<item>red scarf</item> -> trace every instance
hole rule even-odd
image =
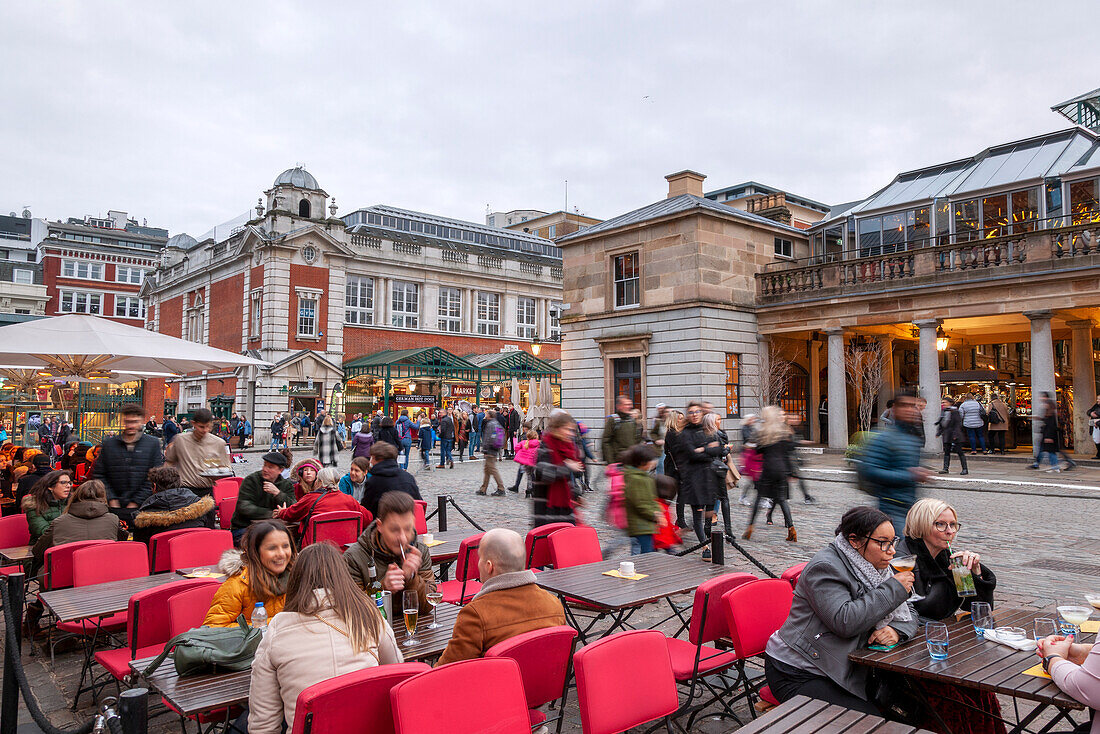
[[[563,466],[565,460],[577,460],[576,445],[571,441],[565,441],[545,431],[541,443],[549,449],[551,462],[556,465]],[[553,482],[547,489],[547,506],[551,508],[572,508],[572,483],[569,478],[562,478]]]

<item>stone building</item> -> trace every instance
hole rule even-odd
[[[156,274],[142,290],[148,305],[147,328],[263,359],[274,367],[241,373],[197,374],[168,381],[162,400],[167,411],[186,413],[205,405],[220,413],[240,412],[252,418],[258,440],[264,440],[273,415],[288,412],[392,410],[395,404],[439,406],[446,395],[468,394],[480,373],[464,357],[530,349],[533,341],[546,341],[544,358],[558,358],[556,311],[561,299],[561,262],[558,248],[550,241],[527,234],[385,206],[366,207],[338,219],[335,202],[308,171],[296,167],[280,174],[258,203],[253,217],[243,224],[200,241],[181,233],[171,239]],[[418,359],[424,370],[398,369]]]
[[[38,259],[37,245],[45,236],[46,224],[43,220],[32,218],[28,210],[23,217],[11,216],[0,216],[0,287],[0,324],[20,321],[23,317],[44,316],[49,299],[42,266]]]
[[[574,212],[558,211],[551,213],[544,213],[510,224],[506,228],[524,232],[556,241],[561,238],[589,226],[599,223],[601,220]]]

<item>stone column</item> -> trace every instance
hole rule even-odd
[[[827,331],[828,341],[827,393],[828,401],[828,430],[829,448],[844,449],[848,446],[848,422],[846,392],[846,376],[844,352],[844,333],[841,328]]]
[[[765,406],[770,404],[778,396],[771,396],[766,394],[770,386],[770,354],[771,340],[769,335],[758,335],[757,339],[758,343],[759,385],[760,390],[759,399],[758,414]]]
[[[1051,329],[1052,312],[1048,310],[1038,310],[1023,313],[1031,321],[1031,358],[1030,362],[1032,399],[1032,428],[1033,450],[1037,451],[1040,444],[1041,429],[1042,423],[1038,412],[1042,410],[1041,394],[1046,393],[1055,399],[1056,393],[1054,358]]]
[[[884,357],[882,375],[882,386],[880,391],[879,406],[880,412],[885,409],[885,402],[892,399],[898,387],[893,356],[894,335],[881,335],[875,338],[882,347]]]
[[[1084,457],[1093,457],[1095,445],[1092,440],[1087,412],[1096,401],[1095,374],[1092,345],[1093,333],[1091,320],[1068,321],[1067,324],[1072,330],[1073,405],[1072,420],[1073,424],[1074,452]]]
[[[391,280],[388,278],[378,278],[376,282],[375,307],[375,325],[390,326],[390,284]]]
[[[821,350],[822,342],[812,339],[808,341],[809,363],[809,403],[807,413],[807,419],[809,423],[809,435],[811,442],[820,443],[822,439],[818,411],[821,400],[820,378],[821,364]]]
[[[942,393],[940,381],[939,356],[936,347],[937,329],[943,321],[936,319],[915,322],[919,329],[919,395],[925,399],[927,404],[923,413],[923,421],[925,436],[925,451],[940,452],[940,442],[936,436],[935,424],[939,417]]]

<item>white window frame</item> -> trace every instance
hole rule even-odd
[[[462,292],[460,288],[442,287],[439,289],[438,310],[438,330],[450,333],[460,333],[462,328]]]
[[[16,284],[30,285],[34,285],[34,271],[25,269],[14,268],[12,272],[12,282]]]
[[[104,281],[104,263],[67,259],[62,261],[61,270],[61,277],[87,280]]]
[[[612,303],[614,309],[623,309],[640,307],[640,279],[641,255],[639,250],[621,253],[612,256],[611,262],[612,270],[613,298]],[[634,276],[618,278],[616,272],[618,262],[632,256],[634,260]],[[631,283],[634,287],[634,300],[630,301],[626,300]],[[623,294],[623,303],[619,303],[620,289]]]
[[[319,328],[320,293],[309,291],[299,291],[298,296],[298,303],[296,325],[297,338],[318,338]]]
[[[116,273],[115,282],[126,283],[136,285],[141,285],[146,277],[147,271],[141,268],[134,266],[121,266],[116,266]],[[122,277],[125,271],[126,278]],[[136,274],[137,280],[133,280]]]
[[[59,293],[59,301],[58,312],[63,313],[77,313],[95,315],[102,315],[102,294],[84,291],[62,290]]]
[[[129,296],[116,294],[114,299],[115,301],[115,307],[114,314],[116,318],[144,319],[146,315],[146,309],[143,299],[136,296]],[[138,306],[138,315],[130,315],[130,301],[135,301]],[[119,314],[120,306],[123,312]]]
[[[419,287],[416,283],[394,280],[391,286],[392,293],[391,298],[391,325],[395,327],[414,329],[419,328]]]
[[[537,304],[536,299],[528,297],[519,297],[517,300],[516,315],[517,331],[517,337],[523,339],[533,339],[537,334]]]
[[[251,292],[250,297],[250,337],[256,338],[260,337],[262,325],[262,289],[256,289]]]
[[[556,224],[551,224],[548,228],[548,238],[553,240],[556,236]]]
[[[775,237],[774,240],[774,253],[776,257],[780,257],[786,259],[793,259],[793,241],[787,238]]]
[[[345,323],[359,325],[373,325],[375,283],[374,278],[366,276],[349,275],[346,282],[345,293]]]
[[[548,336],[550,340],[556,341],[560,341],[561,337],[561,328],[560,321],[563,304],[555,302],[550,304],[549,311],[549,332]]]
[[[479,335],[500,336],[500,294],[482,291],[478,291],[476,309],[476,330]]]

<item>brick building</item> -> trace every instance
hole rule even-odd
[[[440,348],[456,358],[530,349],[533,341],[546,341],[544,359],[557,359],[562,275],[560,252],[551,241],[527,234],[385,206],[369,206],[337,219],[335,203],[309,172],[297,167],[280,174],[254,210],[256,216],[222,236],[197,239],[181,233],[170,240],[155,276],[141,290],[147,305],[147,328],[236,352],[246,352],[275,365],[268,369],[236,373],[190,375],[168,381],[164,409],[185,413],[206,405],[221,413],[242,412],[251,417],[260,441],[276,412],[330,410],[340,413],[392,408],[399,394],[405,402],[421,396],[425,406],[439,406],[451,380],[441,366],[433,380],[345,375],[344,364],[378,353]]]

